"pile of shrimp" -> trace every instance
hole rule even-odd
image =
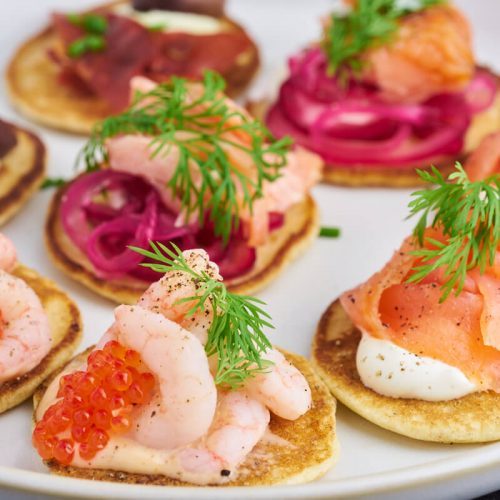
[[[25,281],[11,274],[16,265],[16,250],[13,244],[7,237],[0,233],[0,383],[19,377],[37,366],[50,350],[52,342],[48,319],[39,298],[33,290]]]
[[[166,273],[163,278],[151,285],[135,306],[120,305],[115,311],[115,321],[100,341],[98,349],[111,340],[116,340],[131,349],[138,351],[150,371],[157,377],[159,390],[150,403],[133,410],[131,430],[127,437],[146,447],[162,450],[172,450],[178,469],[189,476],[215,473],[228,479],[247,455],[262,438],[268,426],[271,412],[285,419],[295,420],[311,408],[311,392],[305,377],[278,351],[270,348],[263,357],[273,362],[268,371],[247,379],[239,389],[231,391],[217,388],[213,376],[216,360],[208,359],[204,349],[213,314],[208,303],[205,310],[188,316],[191,303],[178,303],[179,299],[195,296],[199,291],[192,277],[181,271]],[[209,261],[207,252],[201,250],[184,251],[185,260],[197,272],[205,272],[215,279],[220,279],[217,266]]]

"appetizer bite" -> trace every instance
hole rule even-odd
[[[135,306],[120,305],[115,310],[115,320],[96,347],[76,357],[35,396],[33,444],[52,472],[75,477],[144,484],[167,485],[237,485],[292,484],[310,481],[324,474],[336,460],[335,433],[335,401],[305,358],[273,348],[262,329],[273,326],[257,298],[234,295],[226,289],[217,267],[203,250],[182,251],[151,243],[152,251],[135,249],[152,260],[144,266],[166,274],[148,288]]]
[[[7,237],[0,233],[0,293],[1,297],[0,316],[1,337],[0,342],[0,414],[28,399],[39,385],[55,370],[59,369],[72,355],[80,340],[81,334],[81,323],[79,311],[74,303],[51,281],[17,262],[16,251],[13,244]]]
[[[7,69],[7,87],[13,104],[27,116],[46,125],[76,133],[89,133],[96,122],[127,107],[131,78],[141,75],[160,83],[174,75],[199,79],[204,69],[211,69],[222,74],[226,80],[230,94],[234,96],[244,89],[257,71],[259,63],[258,49],[242,27],[224,15],[222,2],[194,2],[190,0],[123,0],[109,3],[86,12],[65,14],[55,12],[49,26],[23,44],[17,51]]]
[[[308,192],[320,177],[322,162],[319,157],[299,147],[291,149],[289,139],[275,141],[264,127],[223,94],[224,83],[220,76],[207,72],[202,83],[191,83],[178,77],[158,86],[145,78],[134,79],[135,97],[132,106],[122,114],[108,118],[98,125],[82,153],[87,170],[56,193],[49,211],[46,227],[46,240],[51,258],[63,271],[98,293],[119,303],[134,303],[156,277],[155,272],[137,266],[145,258],[125,247],[129,245],[144,247],[151,241],[177,244],[181,249],[204,248],[219,268],[230,289],[241,294],[254,291],[268,283],[318,234],[318,216],[316,206]]]
[[[15,214],[41,186],[46,172],[46,153],[45,146],[36,135],[11,123],[0,120],[0,225],[3,224]]]
[[[272,133],[279,137],[289,134],[301,145],[321,155],[325,162],[324,181],[346,185],[376,185],[400,187],[420,184],[421,180],[415,171],[416,167],[426,169],[431,163],[448,172],[451,165],[477,146],[481,138],[500,127],[500,102],[497,76],[486,68],[478,66],[474,59],[470,26],[464,15],[450,2],[439,0],[404,2],[396,0],[359,0],[346,2],[351,6],[346,12],[333,14],[325,23],[323,39],[289,60],[290,75],[282,85],[277,100],[267,113],[265,120]]]
[[[416,439],[449,443],[487,442],[500,439],[500,280],[500,178],[498,173],[479,181],[470,181],[461,166],[446,180],[435,167],[431,172],[419,172],[423,180],[436,183],[437,189],[418,191],[410,205],[412,215],[422,213],[413,237],[407,239],[385,267],[363,284],[345,293],[328,308],[320,321],[313,344],[313,364],[336,397],[355,412],[379,426]],[[432,224],[427,227],[429,214],[434,214]]]

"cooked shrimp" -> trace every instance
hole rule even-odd
[[[446,4],[428,8],[420,12],[409,15],[402,19],[395,40],[368,52],[365,56],[369,63],[368,73],[390,100],[420,102],[437,93],[460,91],[468,84],[472,77],[475,68],[470,27],[466,18],[455,7]]]
[[[496,132],[485,137],[476,149],[471,153],[466,162],[464,167],[469,177],[473,181],[477,181],[485,178],[495,173],[500,172],[500,132]]]
[[[25,373],[34,368],[49,351],[51,347],[50,329],[47,316],[37,295],[24,281],[4,271],[0,271],[0,383]],[[6,239],[0,241],[4,244]]]
[[[310,408],[311,400],[310,389],[303,375],[277,350],[271,349],[263,357],[274,363],[268,372],[247,380],[245,388],[250,395],[265,405],[274,413],[284,418],[296,419]],[[139,302],[140,306],[162,314],[169,319],[177,323],[188,330],[198,338],[203,345],[206,343],[208,331],[212,321],[213,312],[208,304],[204,312],[198,312],[192,316],[186,315],[193,304],[189,302],[175,304],[181,299],[197,295],[198,291],[196,284],[189,275],[181,272],[169,272],[160,281],[153,283],[143,295]],[[183,253],[189,265],[198,272],[206,272],[216,279],[220,278],[217,266],[209,261],[208,254],[202,250],[190,250]],[[210,359],[212,367],[215,363],[216,359]]]
[[[260,440],[264,434],[270,421],[270,412],[263,404],[241,391],[232,392],[219,393],[217,410],[210,430],[200,445],[181,450],[178,455],[178,459],[182,467],[189,472],[204,472],[212,470],[232,470],[239,465]]]
[[[5,234],[0,233],[0,269],[8,272],[12,271],[16,264],[17,259],[17,255],[15,247],[11,240],[4,235]]]
[[[193,307],[193,302],[176,303],[180,300],[191,296],[195,296],[200,292],[192,276],[182,272],[171,272],[164,275],[159,281],[152,284],[144,293],[138,303],[140,306],[161,314],[185,328],[198,338],[203,345],[206,343],[208,330],[212,322],[213,314],[210,304],[206,304],[205,311],[199,311],[192,315],[186,314]],[[204,272],[215,279],[221,279],[217,265],[209,261],[208,255],[203,249],[183,251],[184,257],[191,268],[197,272]]]
[[[244,389],[249,395],[268,407],[273,413],[285,419],[294,420],[298,418],[308,411],[311,407],[311,391],[307,381],[301,372],[278,351],[270,348],[262,358],[274,363],[266,373],[262,373],[250,378],[245,382]]]
[[[162,315],[138,306],[127,306],[121,305],[115,311],[116,325],[114,331],[119,342],[139,352],[144,362],[159,381],[159,391],[150,403],[137,409],[133,415],[134,421],[131,437],[142,444],[153,448],[170,449],[186,445],[198,439],[208,431],[215,413],[217,397],[215,384],[209,369],[207,357],[199,340],[191,333]]]

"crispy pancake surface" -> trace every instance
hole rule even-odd
[[[8,220],[18,211],[39,188],[43,181],[46,173],[46,148],[37,136],[19,127],[10,124],[13,128],[18,143],[4,156],[0,158],[0,226]]]
[[[229,289],[235,293],[250,294],[264,287],[271,281],[316,238],[319,230],[319,217],[316,205],[312,197],[307,196],[304,201],[293,206],[286,212],[284,226],[272,232],[268,242],[257,249],[256,263],[250,272],[233,280],[226,280]],[[50,206],[46,222],[45,238],[50,257],[58,268],[93,291],[117,303],[135,304],[147,287],[148,283],[130,278],[112,281],[100,278],[95,273],[89,260],[73,243],[65,233],[60,220],[60,204],[64,191],[64,187],[55,194]]]
[[[23,279],[35,292],[40,299],[43,307],[48,317],[53,343],[52,348],[36,367],[23,375],[0,384],[0,413],[5,411],[19,404],[31,396],[39,385],[53,372],[67,362],[80,342],[82,331],[82,325],[79,311],[73,301],[50,280],[41,276],[34,271],[22,265],[18,264],[12,273],[16,277]]]
[[[290,442],[291,447],[268,442],[258,444],[238,469],[238,477],[223,486],[251,486],[281,484],[297,484],[311,481],[325,474],[336,463],[338,452],[335,421],[336,400],[330,395],[327,387],[316,374],[307,360],[301,356],[283,351],[287,358],[304,374],[311,388],[313,404],[311,410],[295,421],[290,421],[271,415],[270,427],[271,433]],[[109,470],[87,469],[68,466],[62,466],[53,460],[45,463],[53,473],[78,478],[136,484],[145,484],[167,486],[186,486],[190,484],[159,475],[138,474]],[[35,411],[48,385],[47,381],[34,395]],[[78,356],[83,361],[88,354],[88,350]]]
[[[6,74],[7,90],[14,105],[24,114],[31,119],[45,125],[74,133],[89,134],[94,124],[111,114],[109,107],[104,101],[88,92],[64,85],[59,80],[59,67],[48,56],[48,51],[56,45],[57,38],[52,27],[47,27],[20,46],[8,66]],[[248,51],[241,54],[229,72],[224,75],[227,85],[226,92],[233,97],[243,91],[257,72],[259,65],[259,55],[257,47],[253,44]],[[243,28],[231,19],[221,18],[225,29],[243,32]],[[105,4],[101,7],[113,6],[125,2],[120,1]]]
[[[403,168],[355,166],[357,165],[347,166],[327,164],[323,170],[322,182],[351,187],[389,187],[400,188],[417,187],[425,184],[415,171],[415,169],[429,170],[431,166],[427,163],[422,163]],[[498,91],[494,103],[486,110],[475,116],[466,134],[463,154],[456,156],[445,157],[436,162],[436,166],[445,174],[451,173],[456,161],[463,162],[468,154],[477,147],[483,138],[491,133],[500,130],[500,91]],[[270,103],[265,101],[248,102],[247,108],[256,117],[263,120]]]
[[[456,400],[437,402],[430,402],[421,400],[392,398],[381,395],[364,386],[359,377],[356,366],[356,354],[361,335],[360,331],[354,327],[338,300],[330,305],[320,320],[312,347],[312,364],[337,399],[356,413],[379,426],[402,435],[420,440],[447,443],[476,443],[500,440],[500,395],[491,391],[474,393]]]

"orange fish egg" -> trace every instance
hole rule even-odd
[[[55,460],[64,465],[72,463],[76,450],[82,459],[90,460],[107,445],[111,434],[119,434],[128,431],[131,425],[129,415],[134,405],[149,403],[156,383],[153,373],[137,370],[143,367],[139,353],[126,348],[114,340],[106,344],[102,350],[95,350],[89,356],[87,362],[87,370],[75,372],[61,377],[57,397],[61,399],[49,408],[35,427],[32,438],[33,445],[44,460]]]

